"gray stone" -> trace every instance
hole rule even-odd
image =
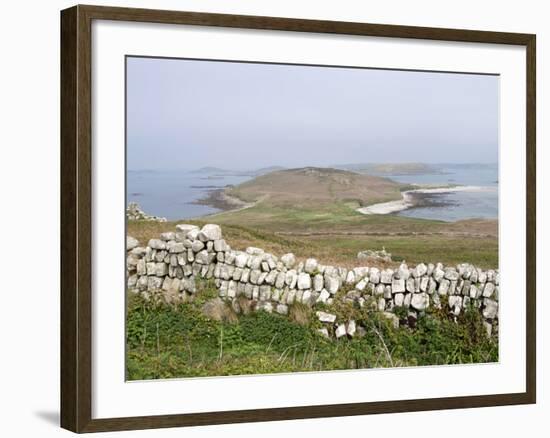
[[[347,273],[345,281],[347,284],[351,284],[355,283],[355,274],[353,270],[351,270]]]
[[[148,277],[146,276],[140,276],[137,281],[136,285],[137,289],[141,291],[145,291],[148,287]]]
[[[329,323],[334,323],[336,320],[336,315],[321,311],[317,311],[316,314],[320,322]]]
[[[194,240],[191,247],[193,251],[193,252],[197,253],[204,249],[205,248],[205,244],[202,241],[198,240]]]
[[[326,338],[329,338],[329,333],[327,328],[323,327],[324,328],[317,329],[317,332],[321,335]]]
[[[181,233],[186,236],[187,234],[188,233],[193,230],[199,230],[199,227],[195,225],[187,224],[177,224],[175,228]]]
[[[176,234],[173,232],[164,232],[160,234],[160,239],[164,241],[168,241],[175,240],[176,238]]]
[[[458,295],[450,295],[448,299],[448,304],[449,308],[453,309],[456,305],[457,306],[460,308],[462,304],[462,297]]]
[[[355,279],[356,281],[363,278],[369,274],[369,268],[367,267],[357,267],[352,270],[355,276]]]
[[[487,280],[487,275],[484,271],[480,270],[478,270],[478,282],[482,284],[485,284]]]
[[[435,266],[431,263],[430,262],[427,266],[427,268],[426,275],[430,276],[432,275],[435,268]]]
[[[127,283],[127,287],[130,288],[130,289],[135,287],[137,283],[138,278],[137,274],[133,274],[133,275],[128,276]]]
[[[360,291],[363,291],[366,287],[368,283],[365,279],[361,279],[355,286],[356,289]]]
[[[382,271],[380,277],[380,282],[384,284],[391,284],[393,276],[393,270],[389,269],[386,269]]]
[[[424,310],[428,308],[429,304],[429,295],[426,293],[420,293],[416,294],[412,294],[411,302],[411,306],[417,310]]]
[[[416,267],[413,271],[413,275],[415,278],[419,278],[425,275],[427,271],[427,266],[423,263],[418,264]]]
[[[288,306],[284,304],[278,304],[276,307],[275,311],[280,314],[285,315],[287,315],[289,310]]]
[[[126,250],[129,251],[137,247],[138,247],[139,243],[137,239],[136,239],[131,236],[126,236]]]
[[[148,245],[150,248],[158,250],[162,250],[166,249],[166,243],[163,241],[159,239],[151,239],[150,241],[149,239]]]
[[[402,293],[398,293],[393,296],[393,298],[395,306],[399,307],[403,306],[404,298],[405,295]]]
[[[489,298],[485,298],[483,299],[483,303],[484,309],[483,307],[482,313],[483,317],[487,319],[495,319],[498,313],[498,302]]]
[[[136,271],[138,275],[146,275],[147,273],[146,267],[146,263],[144,259],[140,259],[136,265]]]
[[[444,280],[441,280],[438,290],[438,294],[441,295],[447,295],[448,293],[449,287],[450,285],[450,281],[446,279],[442,279]]]
[[[323,289],[320,293],[316,300],[317,302],[326,303],[330,297],[330,293],[325,289]]]
[[[259,248],[253,247],[248,247],[247,246],[246,251],[247,254],[256,256],[261,255],[264,253],[264,250]]]
[[[300,273],[298,276],[297,285],[298,289],[302,290],[311,288],[311,278],[309,274],[305,273]]]
[[[324,277],[324,285],[328,292],[332,294],[334,294],[338,291],[339,285],[339,279],[330,275],[325,274]]]
[[[324,285],[324,280],[322,275],[320,274],[316,274],[313,278],[313,287],[314,291],[319,292],[323,289]]]
[[[261,272],[257,283],[258,285],[262,285],[267,277],[268,273],[266,272]]]
[[[437,282],[439,283],[444,277],[445,276],[445,272],[438,266],[437,266],[434,271],[433,274],[433,279]]]
[[[278,271],[273,270],[269,272],[265,279],[265,282],[270,285],[272,285],[274,284],[278,274]]]
[[[209,254],[206,250],[202,250],[195,255],[195,259],[196,263],[206,265],[204,264],[208,264]]]
[[[451,268],[447,268],[445,271],[444,278],[448,280],[452,280],[454,281],[459,279],[459,274],[455,269]]]
[[[377,284],[380,282],[380,270],[377,268],[370,268],[369,273],[369,282],[376,285]]]
[[[295,265],[296,261],[295,255],[291,253],[287,253],[281,257],[281,261],[287,269],[290,269]]]
[[[275,287],[280,289],[284,287],[285,283],[285,279],[286,277],[285,273],[281,272],[280,271],[277,275],[275,282]]]
[[[270,299],[271,297],[271,287],[267,285],[263,285],[259,287],[259,299],[262,301],[266,301]]]
[[[241,280],[242,275],[243,271],[242,268],[238,268],[237,266],[234,271],[232,276],[233,280],[237,281]]]
[[[305,262],[304,268],[305,272],[311,274],[315,272],[317,268],[318,264],[317,260],[313,258],[308,258]]]
[[[170,241],[168,243],[167,241],[167,246],[168,252],[172,254],[176,254],[181,253],[185,251],[186,253],[186,248],[184,244],[182,242]]]
[[[250,256],[246,253],[239,253],[235,258],[235,265],[238,267],[243,268],[247,265],[249,257]]]
[[[488,298],[489,298],[492,296],[495,289],[495,287],[493,283],[488,283],[490,282],[486,283],[483,289],[483,297]]]
[[[157,262],[159,263],[155,263],[155,269],[154,274],[157,276],[164,276],[168,274],[168,265],[163,262]]]
[[[398,279],[394,279],[392,280],[391,289],[392,293],[404,293],[405,291],[405,280],[402,278]]]
[[[158,290],[162,287],[163,279],[163,278],[155,276],[148,276],[147,279],[148,283],[147,284],[147,289],[152,291],[154,290]]]
[[[335,334],[336,338],[340,338],[346,335],[347,330],[346,329],[346,325],[342,323],[338,325],[335,331]]]
[[[211,240],[213,241],[222,239],[222,233],[221,229],[219,225],[211,224],[207,224],[202,227],[198,236],[199,240],[203,241],[207,241]]]
[[[407,280],[410,276],[411,275],[407,265],[404,263],[402,263],[399,267],[397,271],[396,276],[400,279]]]
[[[214,250],[217,252],[223,252],[229,250],[229,247],[225,241],[226,240],[220,239],[214,241]]]
[[[436,281],[432,278],[430,276],[428,284],[427,293],[431,295],[432,294],[435,292],[437,285]]]
[[[290,289],[294,289],[296,285],[297,279],[297,274],[295,270],[291,270],[286,273],[286,275],[285,282],[287,286],[289,286]]]

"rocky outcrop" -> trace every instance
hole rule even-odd
[[[394,325],[415,323],[417,317],[431,307],[442,309],[457,317],[468,305],[479,309],[489,334],[498,323],[499,270],[482,270],[466,263],[455,266],[445,266],[440,263],[420,264],[412,268],[403,263],[396,269],[363,266],[350,269],[322,264],[312,257],[300,263],[292,253],[278,257],[259,248],[250,247],[243,251],[233,249],[223,240],[221,227],[212,223],[200,228],[194,225],[178,224],[174,232],[162,233],[159,239],[151,239],[146,246],[138,246],[137,240],[127,235],[127,289],[148,297],[159,293],[168,302],[184,301],[197,292],[196,281],[201,278],[214,280],[220,299],[231,302],[235,307],[237,298],[249,300],[249,309],[287,314],[294,303],[302,303],[313,308],[320,307],[316,314],[325,327],[327,336],[354,336],[361,328],[353,321],[341,321],[330,310],[337,294],[343,299],[361,308],[367,306],[389,318]],[[406,309],[407,318],[401,320],[396,316],[396,309]]]
[[[154,216],[146,214],[140,207],[136,202],[130,202],[126,210],[126,216],[127,220],[132,220],[139,221],[137,220],[146,221],[165,222],[168,220],[163,217]]]

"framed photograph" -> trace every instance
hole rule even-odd
[[[61,426],[77,433],[535,403],[536,370],[535,197],[535,35],[346,22],[86,6],[76,6],[61,12]]]

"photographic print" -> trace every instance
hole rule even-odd
[[[444,72],[126,56],[126,244],[127,288],[114,293],[126,293],[126,379],[133,380],[471,364],[498,362],[499,232],[499,75],[464,72]]]

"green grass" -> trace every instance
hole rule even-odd
[[[341,316],[353,317],[367,328],[363,338],[329,340],[316,333],[320,323],[313,318],[304,324],[298,324],[288,317],[261,311],[239,316],[237,322],[229,323],[210,320],[204,316],[201,310],[205,301],[217,295],[211,282],[202,282],[195,300],[174,306],[144,300],[137,295],[129,294],[127,317],[127,379],[132,380],[184,377],[276,373],[282,372],[339,370],[363,368],[493,362],[498,360],[498,345],[495,337],[489,339],[485,337],[481,319],[477,310],[469,310],[461,315],[457,324],[441,313],[428,313],[420,318],[415,329],[405,327],[393,328],[388,321],[378,315],[342,302],[335,306],[335,311]]]

